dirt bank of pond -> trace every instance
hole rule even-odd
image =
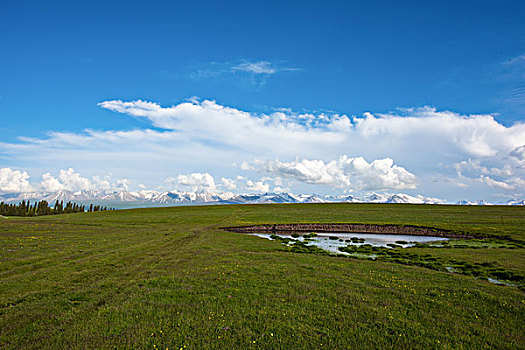
[[[222,227],[220,228],[231,232],[246,233],[282,233],[287,232],[300,234],[305,233],[315,232],[319,233],[324,232],[331,233],[363,233],[386,234],[395,234],[457,238],[476,238],[478,237],[465,233],[435,228],[409,225],[399,225],[387,224],[383,225],[375,224],[343,223],[296,223],[294,224],[270,224],[230,227]]]

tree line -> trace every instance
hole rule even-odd
[[[69,201],[64,205],[63,201],[56,201],[54,206],[50,206],[48,202],[44,200],[33,203],[24,200],[17,204],[12,204],[0,202],[0,215],[7,216],[34,216],[51,215],[72,213],[105,211],[110,210],[115,210],[115,208],[109,208],[106,206],[96,205],[90,204],[89,207]]]

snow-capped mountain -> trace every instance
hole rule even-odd
[[[136,191],[110,190],[80,191],[76,192],[62,190],[55,192],[40,192],[0,194],[0,201],[11,203],[17,203],[23,200],[32,201],[46,200],[52,205],[57,201],[70,201],[85,204],[92,203],[119,208],[203,204],[247,204],[270,203],[317,203],[336,202],[359,203],[394,203],[417,204],[445,204],[442,199],[426,197],[420,195],[414,196],[402,193],[394,194],[380,194],[374,193],[361,197],[346,195],[325,196],[312,194],[271,193],[253,194],[237,194],[230,192],[188,192],[145,190]],[[456,203],[458,205],[490,205],[482,200],[472,202],[463,200]],[[511,200],[503,204],[512,205],[525,205],[525,200]]]
[[[492,204],[487,202],[483,200],[473,201],[461,200],[457,202],[456,205],[492,205]]]
[[[385,194],[379,194],[373,193],[364,197],[364,202],[373,203],[382,203],[386,202],[389,198],[389,196]]]
[[[525,199],[520,200],[516,199],[517,200],[511,200],[507,201],[506,205],[514,205],[525,206]]]
[[[426,202],[422,199],[404,194],[396,194],[392,196],[385,202],[390,203],[406,203],[423,204]]]
[[[386,201],[386,203],[399,203],[422,204],[442,204],[445,202],[441,199],[437,198],[425,197],[420,195],[416,196],[413,196],[405,194],[399,193],[401,194],[395,194],[389,197]]]

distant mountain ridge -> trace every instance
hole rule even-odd
[[[45,200],[52,204],[57,201],[102,204],[122,208],[179,205],[216,204],[249,204],[272,203],[323,203],[336,202],[359,203],[398,203],[421,204],[446,204],[443,200],[421,196],[414,196],[402,193],[394,194],[378,194],[374,193],[361,197],[355,197],[351,195],[314,195],[284,193],[237,194],[230,192],[193,192],[165,191],[147,190],[133,191],[99,190],[75,192],[64,190],[53,192],[36,192],[0,194],[0,201],[12,203],[28,200],[32,201]],[[473,202],[463,200],[456,203],[458,205],[487,205],[491,204],[481,200]],[[505,205],[525,205],[525,200],[509,200]]]

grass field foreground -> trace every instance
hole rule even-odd
[[[464,231],[472,234],[498,236],[503,240],[525,241],[525,207],[474,207],[422,205],[328,204],[295,204],[156,208],[25,218],[0,219],[0,349],[34,348],[147,348],[151,349],[316,348],[525,348],[525,294],[520,288],[496,285],[473,277],[384,261],[370,261],[322,255],[293,253],[279,243],[252,236],[221,231],[218,227],[270,223],[337,222],[417,225]],[[446,249],[418,248],[414,250],[440,258],[465,260],[474,263],[493,262],[517,274],[525,273],[524,248],[466,248]]]

